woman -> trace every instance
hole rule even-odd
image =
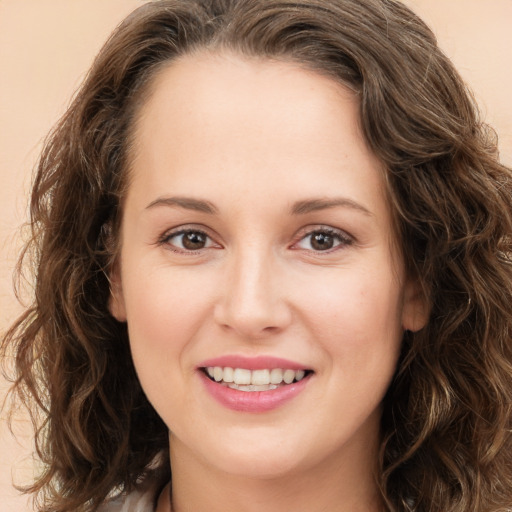
[[[44,415],[36,443],[46,470],[29,490],[39,493],[42,511],[184,510],[495,511],[511,508],[511,296],[512,184],[510,170],[497,163],[494,142],[478,119],[473,101],[427,27],[399,2],[378,0],[311,0],[304,2],[264,0],[156,1],[138,9],[116,30],[99,55],[78,96],[53,133],[41,157],[31,202],[36,278],[35,302],[5,337],[4,348],[14,345],[17,356],[16,391]]]

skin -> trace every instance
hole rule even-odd
[[[405,275],[384,189],[382,165],[366,147],[358,125],[358,105],[355,93],[329,79],[289,63],[203,53],[176,60],[158,75],[137,120],[130,183],[125,202],[119,260],[113,278],[112,313],[119,321],[127,321],[135,367],[147,396],[170,429],[173,512],[188,511],[371,511],[380,509],[375,475],[382,399],[394,374],[404,329],[419,330],[427,318],[415,282]],[[203,360],[228,354],[251,356],[267,355],[295,360],[314,371],[302,393],[273,411],[257,414],[230,410],[219,404],[206,392],[196,367]],[[207,234],[205,246],[192,252],[183,249],[183,236],[172,234],[184,227]],[[310,233],[319,231],[331,237],[332,248],[319,250]],[[215,212],[198,211],[196,202],[169,201],[170,196],[206,202]],[[171,510],[168,488],[159,499],[158,512]]]

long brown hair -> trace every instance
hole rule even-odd
[[[161,0],[140,7],[119,26],[104,46],[71,106],[48,139],[37,169],[30,204],[32,237],[24,254],[31,254],[35,276],[35,299],[3,339],[3,351],[16,351],[14,390],[31,409],[37,430],[37,449],[45,469],[29,490],[39,494],[42,511],[93,511],[112,493],[131,490],[155,467],[169,479],[167,429],[142,392],[131,361],[125,325],[114,320],[108,311],[110,266],[116,251],[116,241],[126,186],[133,122],[155,73],[178,56],[206,49],[295,62],[329,76],[357,91],[360,103],[360,121],[368,146],[386,166],[387,190],[408,271],[420,281],[431,310],[428,325],[417,333],[405,333],[398,371],[384,401],[379,483],[388,511],[444,512],[497,511],[512,506],[512,174],[497,161],[495,139],[479,118],[470,93],[426,25],[401,3],[388,0]]]

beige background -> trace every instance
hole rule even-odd
[[[105,38],[121,19],[145,0],[0,0],[0,332],[6,328],[20,310],[12,292],[11,276],[16,255],[20,245],[17,229],[24,219],[31,172],[45,135],[62,113]],[[480,104],[485,119],[498,129],[502,161],[512,166],[512,0],[407,0],[409,4],[434,28],[441,45],[473,89]],[[26,498],[17,496],[11,485],[12,476],[17,482],[26,481],[34,472],[30,451],[30,438],[27,420],[21,413],[14,426],[19,439],[15,442],[8,432],[4,412],[0,417],[0,512],[28,512],[31,508]],[[6,385],[0,381],[0,398],[5,393]]]

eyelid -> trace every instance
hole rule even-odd
[[[158,237],[156,244],[163,246],[165,245],[174,252],[182,254],[197,254],[206,249],[223,247],[215,239],[214,235],[211,234],[211,230],[202,225],[192,224],[185,225],[181,225],[167,230]],[[188,232],[197,232],[206,236],[212,243],[214,247],[207,247],[195,250],[182,249],[169,243],[169,240],[174,237],[187,233]]]
[[[355,241],[355,238],[344,230],[327,225],[312,225],[301,228],[297,234],[291,247],[292,249],[299,250],[303,250],[307,251],[307,249],[297,248],[297,244],[314,233],[323,232],[336,237],[340,239],[341,243],[333,248],[322,251],[309,251],[318,254],[328,254],[344,248],[348,245],[352,245]]]
[[[167,245],[173,252],[184,254],[197,254],[206,249],[217,248],[222,248],[222,245],[216,241],[216,237],[211,232],[211,230],[203,225],[193,224],[185,224],[167,230],[161,234],[156,242],[157,245]],[[300,242],[315,233],[323,232],[338,238],[342,242],[330,249],[323,251],[318,251],[308,250],[317,254],[327,254],[334,252],[354,243],[356,239],[344,230],[327,225],[317,224],[303,227],[296,234],[293,242],[290,247],[291,249],[309,251],[295,246]],[[171,238],[187,233],[188,232],[198,232],[203,234],[213,243],[213,247],[205,247],[200,249],[194,250],[181,249],[168,243]]]

